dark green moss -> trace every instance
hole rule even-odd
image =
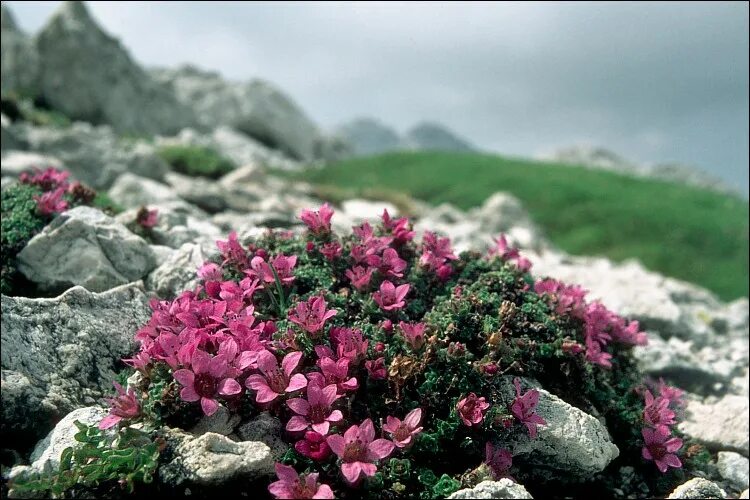
[[[159,149],[158,153],[175,171],[191,176],[195,176],[206,177],[214,179],[221,177],[234,169],[235,165],[229,160],[222,156],[214,150],[209,148],[196,146],[166,146]]]

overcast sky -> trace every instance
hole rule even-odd
[[[699,166],[748,191],[748,3],[500,3],[496,4],[466,3],[306,3],[90,2],[89,8],[107,31],[120,38],[136,60],[146,65],[175,65],[188,62],[220,72],[231,79],[265,78],[286,91],[325,129],[358,116],[373,116],[401,131],[423,119],[440,121],[482,148],[508,154],[529,156],[572,144],[601,145],[641,162],[679,162]],[[60,2],[7,2],[21,27],[31,33],[39,29]]]

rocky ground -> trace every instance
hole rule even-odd
[[[3,86],[10,53],[24,60],[26,72],[12,73],[21,86],[41,85],[50,103],[80,119],[105,116],[105,125],[78,121],[66,128],[36,125],[2,116],[2,189],[35,167],[56,166],[70,171],[75,178],[105,192],[125,210],[114,217],[89,206],[65,211],[28,243],[18,256],[20,271],[45,297],[2,296],[2,405],[3,465],[26,463],[37,471],[59,462],[61,451],[72,442],[74,420],[95,423],[106,413],[99,406],[121,366],[120,359],[133,353],[133,333],[150,317],[149,297],[169,298],[196,284],[195,269],[216,252],[215,241],[235,229],[242,240],[270,229],[301,231],[300,210],[321,205],[313,187],[278,176],[278,170],[301,168],[303,161],[335,157],[342,149],[305,118],[264,83],[230,84],[199,70],[143,72],[126,56],[117,41],[102,34],[79,3],[71,2],[32,43],[19,32],[3,7]],[[697,478],[676,489],[670,499],[748,494],[748,298],[726,304],[704,289],[650,272],[634,260],[617,264],[601,258],[570,256],[554,248],[534,225],[518,200],[501,191],[468,213],[447,205],[428,207],[415,200],[410,205],[417,230],[438,230],[451,237],[457,250],[485,249],[498,234],[505,233],[534,264],[533,273],[582,285],[617,313],[639,321],[649,334],[650,345],[636,349],[643,371],[687,389],[688,401],[680,429],[711,450],[721,480],[716,483]],[[235,422],[227,413],[219,412],[191,431],[175,430],[170,438],[177,453],[165,471],[172,484],[193,483],[208,485],[238,477],[251,478],[268,474],[282,444],[271,438],[280,423],[264,416],[248,422]],[[539,441],[567,467],[582,475],[600,471],[617,456],[603,425],[596,419],[547,394],[542,403],[558,407],[559,425]],[[85,69],[59,66],[68,51],[90,50],[96,60],[106,51],[124,76],[106,95],[88,94],[74,84],[55,85],[58,76]],[[235,163],[238,168],[215,181],[176,173],[156,152],[161,145],[207,145]],[[399,209],[388,202],[358,199],[341,202],[332,221],[344,230],[387,208],[394,215]],[[504,479],[454,493],[453,498],[531,498],[523,487]],[[147,236],[133,230],[138,208],[158,209],[158,223]],[[171,108],[140,114],[154,99]],[[86,63],[85,89],[100,76]],[[123,137],[122,132],[136,128],[149,138]],[[223,121],[222,109],[236,108],[231,120]],[[81,32],[96,35],[81,48]],[[6,40],[12,40],[12,53],[6,51]],[[11,474],[18,475],[30,469],[16,468]],[[627,465],[620,471],[627,481]],[[198,101],[191,109],[184,102]]]

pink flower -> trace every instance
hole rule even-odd
[[[327,203],[324,203],[322,207],[317,211],[313,211],[308,209],[304,209],[299,217],[307,226],[312,233],[319,235],[329,233],[331,230],[331,220],[334,212]]]
[[[158,209],[153,209],[149,210],[145,207],[143,207],[137,212],[136,219],[136,223],[142,227],[148,229],[152,228],[157,225],[158,219]]]
[[[360,291],[366,288],[370,282],[375,268],[366,268],[362,266],[356,266],[352,269],[348,269],[345,274],[355,288]]]
[[[405,305],[404,297],[408,294],[410,287],[409,283],[397,287],[389,281],[384,281],[380,286],[379,291],[373,293],[373,298],[380,308],[386,311],[389,311],[403,308]]]
[[[553,279],[538,280],[534,286],[534,291],[540,295],[547,294],[554,307],[554,311],[558,314],[569,314],[577,318],[583,319],[585,312],[585,296],[587,291],[576,285],[570,286]]]
[[[485,448],[485,462],[490,469],[493,479],[497,481],[498,480],[505,477],[510,477],[509,472],[512,465],[512,456],[511,452],[500,447],[496,448],[488,441]]]
[[[293,270],[296,265],[297,260],[297,256],[293,255],[288,257],[282,254],[280,254],[273,259],[271,263],[279,278],[283,285],[289,284],[293,282],[295,278],[293,274]]]
[[[601,344],[590,337],[585,338],[586,350],[586,360],[603,367],[608,368],[612,366],[611,362],[612,354],[602,350]]]
[[[683,398],[684,394],[684,391],[678,388],[667,385],[663,379],[664,378],[660,378],[659,383],[657,389],[659,392],[660,397],[667,399],[671,404],[678,408],[684,406],[684,402]]]
[[[285,429],[291,432],[297,432],[305,430],[311,425],[314,431],[323,435],[327,435],[331,423],[337,423],[343,420],[343,415],[340,410],[332,410],[332,404],[339,398],[336,385],[332,384],[324,387],[314,384],[307,384],[307,401],[303,398],[294,398],[287,401],[287,405],[297,414],[288,421]]]
[[[351,360],[343,356],[335,362],[331,357],[325,356],[318,361],[322,372],[311,372],[307,375],[310,382],[322,386],[332,384],[336,384],[339,394],[356,390],[359,386],[357,379],[348,375]]]
[[[304,456],[316,461],[322,461],[328,458],[331,454],[331,450],[326,441],[325,436],[315,431],[305,431],[304,439],[300,440],[295,443],[295,449]]]
[[[375,462],[387,458],[394,451],[394,445],[391,441],[384,439],[375,439],[375,430],[371,419],[367,419],[358,426],[353,424],[342,436],[337,434],[328,436],[327,441],[332,451],[342,460],[341,471],[346,481],[351,485],[356,484],[362,476],[373,476],[377,470]]]
[[[293,467],[284,465],[276,462],[275,467],[276,473],[279,480],[270,484],[267,490],[278,499],[334,499],[334,493],[328,485],[318,483],[319,473],[312,473],[299,475]]]
[[[537,434],[537,425],[545,425],[548,423],[540,416],[535,412],[539,399],[539,391],[532,389],[521,395],[520,379],[516,377],[513,382],[516,390],[516,397],[511,406],[511,413],[522,423],[526,426],[531,437],[535,438]]]
[[[49,167],[43,171],[37,168],[34,169],[34,175],[24,172],[19,177],[19,181],[24,184],[29,184],[38,186],[44,191],[51,191],[60,188],[66,189],[68,185],[67,179],[69,175],[69,172],[59,170],[53,167]]]
[[[368,256],[367,261],[368,264],[377,268],[381,275],[387,277],[394,277],[401,278],[407,265],[406,261],[400,258],[396,250],[392,248],[386,248],[383,252],[382,256],[374,255]]]
[[[183,387],[180,393],[182,399],[189,402],[200,401],[204,414],[211,417],[218,409],[219,405],[216,400],[217,396],[232,396],[240,393],[242,389],[239,383],[232,378],[226,377],[229,368],[227,360],[224,356],[217,356],[212,358],[202,350],[195,350],[191,360],[191,369],[181,369],[174,372],[173,376]]]
[[[298,325],[307,332],[311,334],[315,334],[323,328],[326,321],[337,314],[336,310],[326,310],[327,303],[323,297],[319,296],[310,297],[306,302],[301,302],[297,304],[295,309],[288,315],[288,319],[292,322]],[[318,335],[312,335],[314,339]]]
[[[227,241],[217,240],[216,244],[224,259],[223,264],[231,263],[235,265],[240,269],[245,269],[249,263],[248,255],[239,242],[236,231],[231,231]]]
[[[382,215],[383,227],[394,236],[394,242],[399,245],[407,242],[413,239],[415,232],[409,230],[409,223],[408,219],[404,217],[394,220],[390,216],[386,208],[384,210]]]
[[[364,339],[361,330],[343,327],[332,327],[329,333],[332,344],[339,358],[347,358],[351,361],[353,365],[357,365],[365,359],[367,352],[369,341]]]
[[[217,264],[210,262],[206,262],[198,269],[197,273],[198,277],[206,281],[221,281],[223,278],[223,273],[221,269]]]
[[[645,402],[645,407],[643,411],[643,417],[645,422],[649,425],[657,429],[664,428],[668,433],[668,426],[676,423],[675,418],[675,412],[669,409],[669,400],[663,397],[654,398],[653,394],[647,389],[644,396]]]
[[[328,261],[333,261],[337,258],[341,256],[343,251],[342,247],[339,243],[334,241],[324,244],[320,251]]]
[[[257,391],[256,402],[261,403],[269,403],[285,393],[290,393],[305,388],[307,384],[307,380],[303,374],[292,374],[301,362],[302,352],[290,352],[283,358],[280,369],[276,358],[270,351],[264,350],[258,353],[257,362],[258,367],[262,374],[251,374],[246,381],[246,386],[251,389]]]
[[[620,321],[615,324],[612,333],[613,340],[628,345],[639,345],[643,346],[648,344],[648,338],[647,333],[640,330],[638,321],[632,321],[627,324],[627,326],[624,326],[624,321],[619,317]]]
[[[62,198],[66,191],[61,187],[54,190],[46,192],[39,196],[35,195],[33,198],[37,203],[37,208],[40,214],[45,215],[51,215],[55,213],[60,213],[64,211],[68,208],[68,202]]]
[[[467,396],[459,401],[456,407],[460,418],[464,425],[470,427],[478,425],[483,421],[486,412],[490,406],[486,401],[484,397],[477,397],[475,393],[471,392]]]
[[[676,437],[669,439],[669,431],[665,428],[659,428],[655,429],[643,428],[642,433],[644,440],[644,445],[642,449],[642,455],[645,460],[653,460],[660,472],[665,473],[669,467],[677,468],[681,468],[682,464],[679,458],[674,453],[682,447],[683,441]]]
[[[425,335],[424,335],[426,324],[422,323],[408,323],[401,321],[399,325],[409,346],[414,350],[418,350],[425,344]]]
[[[133,389],[129,388],[126,392],[120,384],[113,382],[118,394],[116,397],[107,400],[111,406],[110,413],[99,424],[99,429],[104,430],[108,429],[114,426],[124,419],[130,419],[137,418],[141,413],[139,404]]]
[[[417,408],[408,413],[403,422],[399,419],[391,416],[387,416],[386,423],[382,429],[390,434],[395,446],[399,448],[406,448],[413,444],[414,438],[424,429],[420,425],[422,417],[422,412],[421,408]]]
[[[501,234],[498,238],[494,238],[495,242],[495,246],[488,251],[488,258],[498,257],[507,262],[512,262],[521,272],[527,272],[532,267],[532,263],[527,258],[520,256],[518,249],[509,245],[505,235]]]
[[[384,357],[380,357],[375,360],[369,360],[365,362],[365,367],[367,371],[370,378],[374,380],[382,380],[387,377],[387,373],[385,367],[385,361]]]

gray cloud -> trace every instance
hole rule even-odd
[[[698,166],[748,189],[748,3],[468,3],[187,3],[99,2],[89,4],[94,14],[108,31],[118,36],[140,62],[150,65],[173,65],[187,61],[217,71],[232,79],[263,77],[285,89],[322,125],[329,128],[358,115],[372,115],[402,130],[421,119],[434,119],[445,123],[480,146],[503,153],[526,155],[573,143],[600,144],[640,161],[677,161]],[[9,2],[21,26],[31,32],[39,28],[58,3]]]

